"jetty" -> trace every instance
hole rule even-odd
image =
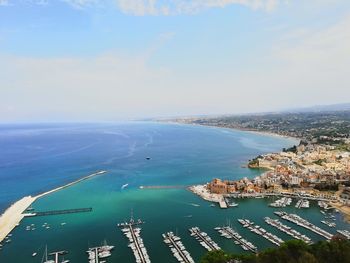
[[[301,209],[299,208],[309,208],[309,201],[307,200],[302,199],[298,200],[295,206],[295,208]]]
[[[151,262],[146,249],[144,245],[143,241],[140,235],[141,230],[140,225],[144,223],[143,221],[139,219],[135,221],[132,216],[130,220],[131,221],[118,224],[118,227],[121,227],[121,230],[126,237],[128,238],[129,242],[130,242],[128,246],[131,248],[134,254],[137,263],[149,263]]]
[[[65,185],[46,192],[40,194],[36,196],[28,196],[24,197],[10,206],[0,217],[0,242],[2,242],[5,238],[15,227],[19,225],[22,220],[26,215],[26,210],[37,200],[45,196],[61,190],[91,178],[98,175],[101,175],[107,172],[107,171],[102,170],[72,182]]]
[[[90,248],[86,251],[88,254],[89,263],[101,263],[105,262],[105,259],[111,256],[111,250],[115,249],[114,248],[114,246],[107,245],[106,240],[103,246],[101,246]],[[101,258],[101,262],[100,260]]]
[[[194,263],[194,261],[189,253],[184,246],[181,241],[181,238],[173,234],[175,233],[172,232],[167,232],[166,234],[162,234],[164,241],[164,243],[168,245],[170,248],[174,256],[179,262],[184,263]]]
[[[231,227],[227,226],[223,226],[225,227],[216,227],[215,230],[217,230],[220,234],[223,237],[234,240],[234,243],[241,246],[243,250],[248,251],[250,251],[254,253],[257,253],[257,247],[253,244],[242,237],[238,232],[234,231]]]
[[[248,228],[250,231],[266,239],[272,243],[278,246],[285,242],[282,239],[275,235],[269,232],[268,232],[263,228],[258,225],[255,225],[255,223],[249,220],[245,219],[238,219],[239,223],[241,223],[243,226],[244,227]]]
[[[348,230],[337,230],[337,232],[349,240],[350,240],[350,231]]]
[[[189,229],[190,233],[191,236],[195,237],[195,239],[199,241],[202,246],[209,251],[218,250],[222,249],[209,237],[207,233],[203,232],[198,228],[200,227],[193,227]]]
[[[292,202],[292,198],[287,197],[283,197],[277,200],[272,203],[269,204],[270,207],[283,207],[290,206]]]
[[[49,256],[53,256],[54,257],[54,261],[50,260],[49,260],[45,262],[60,263],[68,263],[69,261],[70,260],[65,260],[59,261],[60,256],[62,256],[68,253],[67,251],[56,251],[58,252],[53,252],[49,254]]]
[[[89,208],[77,208],[73,209],[57,210],[45,211],[39,212],[25,213],[24,216],[27,217],[47,216],[54,215],[68,214],[77,213],[92,212],[92,208],[91,207]]]
[[[303,241],[308,244],[311,244],[312,242],[310,238],[304,235],[288,226],[283,224],[277,219],[272,219],[268,217],[265,217],[264,219],[266,223],[289,235],[296,239],[302,240]]]
[[[143,186],[143,185],[138,188],[143,189],[181,189],[186,188],[189,186],[181,185],[157,185]]]
[[[306,220],[295,214],[289,214],[285,212],[283,212],[275,211],[274,213],[283,219],[293,223],[297,225],[305,228],[315,233],[324,237],[328,240],[330,240],[333,236],[333,235],[326,231],[318,227]]]

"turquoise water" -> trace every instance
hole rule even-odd
[[[242,217],[249,218],[287,241],[290,237],[262,222],[264,216],[273,217],[273,209],[266,206],[271,200],[264,199],[238,200],[239,207],[225,210],[215,207],[184,189],[138,189],[142,185],[186,185],[206,182],[215,177],[231,179],[257,176],[261,171],[242,168],[248,159],[265,152],[272,152],[296,144],[294,140],[245,132],[195,126],[149,123],[125,123],[120,124],[35,126],[15,127],[1,127],[0,146],[12,146],[4,149],[6,156],[0,159],[0,181],[7,185],[0,191],[2,209],[15,200],[25,195],[47,190],[101,169],[109,170],[107,174],[98,176],[46,197],[37,201],[33,206],[38,211],[84,207],[93,207],[93,212],[87,213],[31,218],[25,219],[20,226],[13,231],[12,242],[4,247],[0,252],[0,262],[40,262],[44,245],[48,245],[49,250],[68,250],[70,262],[87,262],[86,249],[90,246],[98,245],[105,239],[116,248],[108,262],[135,262],[132,252],[127,246],[128,242],[116,225],[128,219],[132,209],[136,218],[141,218],[146,222],[142,227],[142,236],[152,262],[176,262],[169,249],[162,241],[161,234],[171,230],[178,233],[196,262],[205,252],[198,242],[188,234],[188,227],[198,226],[212,237],[223,249],[233,252],[243,252],[240,247],[219,236],[214,227],[219,226],[230,220],[234,228],[260,248],[274,246],[264,239],[251,233],[239,225],[236,219]],[[315,204],[309,209],[300,211],[291,206],[286,211],[296,212],[316,224],[331,232],[336,231],[320,223],[323,217]],[[337,214],[337,229],[349,229],[349,225],[344,223],[341,215]],[[316,241],[323,239],[312,232],[295,227]],[[25,231],[26,226],[34,223],[37,228],[33,231]],[[31,254],[39,249],[39,255],[32,259]],[[43,228],[42,223],[49,223],[50,229]],[[126,189],[120,189],[123,184],[130,184]],[[152,160],[145,160],[148,155]],[[68,223],[62,226],[62,222]]]

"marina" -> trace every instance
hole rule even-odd
[[[171,253],[172,251],[174,257],[180,262],[189,263],[194,263],[194,261],[189,253],[184,246],[181,241],[181,238],[173,234],[175,233],[172,232],[167,232],[166,234],[162,234],[163,239],[165,244],[167,244],[171,250]]]
[[[289,235],[296,239],[302,240],[303,241],[308,244],[311,244],[312,242],[310,238],[304,235],[288,226],[283,224],[277,219],[272,219],[268,217],[265,217],[264,219],[266,223],[272,226]]]
[[[299,226],[303,227],[315,233],[324,237],[329,240],[333,237],[333,235],[326,231],[318,227],[306,220],[295,214],[289,214],[285,212],[281,212],[277,211],[274,213],[283,219],[298,225]]]
[[[292,198],[287,197],[283,197],[269,204],[270,207],[279,207],[277,208],[283,207],[290,206],[292,202]]]
[[[256,234],[261,236],[269,241],[274,244],[278,246],[279,246],[284,242],[282,239],[275,235],[269,232],[268,232],[263,228],[258,225],[255,225],[255,223],[249,220],[245,219],[238,219],[239,223],[241,223],[243,226],[244,227],[248,228],[250,231]]]
[[[350,231],[348,230],[337,230],[337,232],[346,238],[350,240]]]
[[[118,224],[118,225],[123,233],[128,239],[130,243],[129,242],[128,248],[129,246],[132,250],[134,255],[137,263],[150,263],[151,261],[149,257],[146,249],[144,245],[143,240],[140,235],[141,229],[139,226],[144,223],[144,222],[139,219],[135,222],[132,216],[129,222],[127,222]]]
[[[209,237],[207,233],[203,232],[197,227],[193,227],[189,229],[191,236],[195,237],[195,239],[199,241],[202,246],[209,251],[218,250],[222,249]]]
[[[257,247],[253,244],[242,237],[238,232],[234,231],[231,227],[227,226],[223,227],[216,227],[215,230],[217,230],[220,234],[221,236],[226,238],[229,239],[233,239],[235,244],[238,245],[240,245],[242,249],[246,251],[250,251],[254,253],[257,253]]]
[[[112,254],[111,252],[114,248],[114,246],[107,245],[106,240],[103,246],[102,246],[90,248],[86,251],[88,253],[88,257],[89,263],[105,263],[107,258],[111,256]]]
[[[299,208],[297,209],[304,208],[309,208],[309,200],[303,199],[299,199],[301,200],[298,200],[295,206],[295,208]]]
[[[33,212],[32,211],[32,204],[39,199],[48,195],[64,189],[84,181],[96,176],[101,175],[108,172],[104,170],[99,171],[84,177],[62,186],[53,189],[33,197],[29,196],[24,197],[15,203],[10,206],[0,217],[0,242],[16,227],[17,227],[26,215],[30,216]],[[29,209],[29,214],[25,212]]]

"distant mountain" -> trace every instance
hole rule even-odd
[[[307,112],[322,112],[341,111],[350,111],[350,103],[340,103],[342,104],[323,105],[319,105],[308,107],[300,108],[296,109],[292,109],[283,111],[284,112],[298,113]]]

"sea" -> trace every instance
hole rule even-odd
[[[34,211],[45,211],[81,208],[92,208],[92,212],[26,218],[12,231],[11,243],[4,243],[0,251],[0,262],[28,263],[41,262],[46,246],[49,252],[65,250],[69,252],[64,258],[77,263],[88,262],[87,249],[105,243],[115,246],[112,255],[106,262],[134,263],[135,259],[126,238],[116,224],[128,221],[131,217],[143,220],[141,235],[152,262],[167,263],[177,262],[170,250],[163,242],[162,233],[172,231],[182,238],[183,243],[196,262],[207,252],[198,241],[189,235],[189,227],[198,226],[226,251],[236,253],[247,253],[231,241],[222,237],[213,228],[229,224],[243,236],[257,246],[259,250],[275,246],[261,237],[250,232],[238,223],[237,218],[248,218],[284,240],[290,240],[289,236],[263,222],[266,215],[275,219],[273,212],[278,209],[267,206],[274,199],[237,199],[238,207],[222,209],[207,202],[187,190],[186,186],[205,183],[215,178],[234,180],[246,177],[252,179],[265,171],[246,168],[247,161],[258,155],[271,152],[279,152],[283,148],[292,146],[298,143],[296,139],[221,128],[179,124],[148,122],[125,122],[119,123],[3,124],[0,127],[0,209],[1,213],[14,202],[27,195],[35,195],[66,184],[100,170],[107,170],[105,174],[97,176],[39,199],[33,205]],[[283,209],[284,211],[296,213],[333,234],[338,229],[350,229],[340,213],[332,212],[336,218],[337,228],[330,228],[320,222],[324,217],[316,203],[312,201],[309,209],[296,209],[294,200],[292,206]],[[283,222],[310,237],[313,241],[324,240],[321,236],[292,224]],[[179,188],[140,188],[141,186],[182,186]]]

